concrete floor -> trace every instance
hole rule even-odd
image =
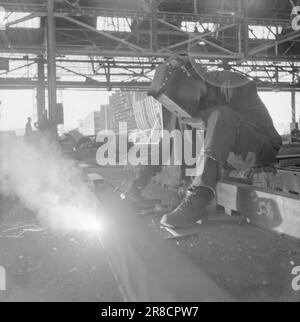
[[[217,285],[234,299],[240,301],[300,301],[300,293],[293,290],[291,284],[294,277],[291,273],[294,266],[300,266],[300,241],[255,227],[241,220],[239,216],[228,216],[214,206],[210,210],[209,223],[203,226],[199,225],[189,231],[197,235],[179,240],[165,240],[165,243],[171,244],[177,251],[186,255],[189,260],[197,265],[206,276],[214,281]],[[161,229],[159,222],[160,218],[153,216],[148,216],[141,219],[143,223],[147,227],[162,240],[170,235],[165,229]],[[157,185],[150,184],[147,189],[147,197],[152,198],[162,198],[166,200],[169,198],[168,193]],[[102,169],[98,170],[103,176],[116,182],[116,177],[124,175],[120,170]],[[124,204],[118,206],[114,199],[114,211],[123,213],[119,216],[124,216],[125,209]],[[136,216],[133,210],[129,208],[132,217]],[[183,233],[188,232],[183,229]]]
[[[223,289],[239,301],[300,301],[300,293],[292,290],[291,283],[294,276],[291,275],[292,268],[299,265],[300,261],[300,253],[299,243],[277,235],[267,232],[261,230],[244,223],[240,224],[234,218],[229,219],[222,215],[216,215],[212,213],[208,225],[194,229],[196,236],[177,241],[171,241],[179,250],[189,254],[190,258],[194,262],[211,278]],[[159,232],[163,236],[168,236],[167,232]]]
[[[6,230],[16,225],[22,226],[36,223],[34,216],[19,203],[14,200],[1,200],[0,217],[0,265],[6,269],[7,279],[6,292],[0,292],[0,301],[57,301],[61,302],[68,301],[90,301],[95,302],[122,301],[118,286],[107,263],[106,255],[100,245],[98,237],[95,233],[55,233],[49,230],[33,232],[28,231],[18,237],[22,233],[23,229]]]
[[[109,233],[109,238],[104,239],[105,252],[101,246],[98,235],[91,233],[55,233],[48,230],[37,232],[27,232],[16,238],[20,231],[4,231],[14,225],[35,223],[35,217],[19,203],[12,200],[2,200],[0,211],[0,266],[5,267],[7,274],[7,292],[0,292],[0,301],[122,301],[124,297],[124,288],[121,294],[114,274],[122,275],[125,270],[131,277],[131,283],[140,282],[137,288],[143,291],[142,300],[150,284],[144,283],[144,279],[151,275],[152,280],[162,286],[164,282],[171,292],[178,292],[178,287],[182,289],[189,283],[205,285],[203,289],[195,290],[188,289],[180,295],[179,299],[221,299],[241,301],[300,301],[300,293],[292,290],[291,284],[293,277],[291,273],[293,266],[300,266],[300,242],[272,233],[258,229],[233,217],[228,217],[212,208],[209,224],[194,228],[196,236],[178,240],[163,240],[170,235],[159,227],[159,218],[153,216],[144,218],[136,215],[135,211],[126,204],[121,202],[112,192],[106,193],[102,188],[96,192],[115,222]],[[127,174],[120,168],[93,168],[111,182],[116,185],[125,178]],[[187,278],[183,273],[181,286],[178,271],[172,270],[170,263],[181,263],[184,271],[191,269],[191,274]],[[168,197],[167,193],[155,186],[148,186],[148,196],[154,198],[160,196]],[[106,256],[110,254],[110,263],[120,265],[113,274]],[[125,258],[123,262],[119,259],[129,251],[131,257]],[[159,294],[153,288],[153,294]],[[135,274],[137,266],[139,275]],[[170,267],[163,267],[164,263]],[[160,300],[159,296],[154,299]]]

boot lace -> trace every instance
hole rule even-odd
[[[190,204],[194,199],[196,195],[194,192],[190,191],[189,191],[185,197],[179,205],[176,210],[184,211],[186,209],[190,206]]]

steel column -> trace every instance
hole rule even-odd
[[[197,15],[198,14],[197,1],[198,0],[194,0],[194,14]]]
[[[249,51],[249,28],[248,9],[248,0],[242,0],[243,19],[242,22],[242,29],[243,45],[244,56],[247,57],[248,57]]]
[[[156,52],[158,48],[157,30],[157,0],[152,0],[152,22],[151,20],[152,27],[151,48],[153,52]]]
[[[113,35],[108,32],[103,32],[105,31],[98,30],[94,27],[85,23],[81,22],[77,20],[67,16],[63,14],[56,14],[56,17],[65,19],[87,29],[111,39],[119,43],[126,45],[133,50],[138,51],[143,51],[144,49],[125,40],[117,37]]]
[[[52,124],[54,132],[57,132],[57,90],[56,85],[57,87],[56,80],[56,29],[54,11],[54,0],[47,0],[47,47],[48,81],[48,99],[49,119]]]
[[[291,99],[292,115],[292,122],[295,123],[296,123],[296,92],[297,91],[293,90],[291,92]]]
[[[37,93],[37,98],[36,96],[37,102],[37,109],[38,121],[40,121],[42,117],[43,112],[45,109],[45,93],[46,95],[45,86],[45,64],[44,57],[42,56],[40,56],[37,63],[38,65],[38,74]]]
[[[291,94],[291,101],[292,117],[292,122],[295,123],[297,122],[296,117],[296,93],[294,89],[292,89]],[[296,70],[294,68],[293,71],[293,84],[295,84],[296,80],[295,74]]]

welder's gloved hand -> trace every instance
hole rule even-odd
[[[121,191],[121,199],[128,199],[132,201],[142,200],[141,192],[141,188],[138,186],[137,182],[138,181],[131,178],[130,179],[121,184],[121,185],[118,189],[120,193]]]
[[[200,118],[181,118],[180,121],[183,125],[184,124],[191,126],[193,128],[200,130],[205,131],[206,127],[205,122]]]

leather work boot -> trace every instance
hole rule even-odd
[[[182,202],[173,211],[169,213],[164,215],[161,220],[161,225],[172,228],[186,228],[194,226],[198,221],[207,219],[207,206],[211,201],[213,197],[213,192],[206,188],[200,190],[189,190],[186,195]]]

